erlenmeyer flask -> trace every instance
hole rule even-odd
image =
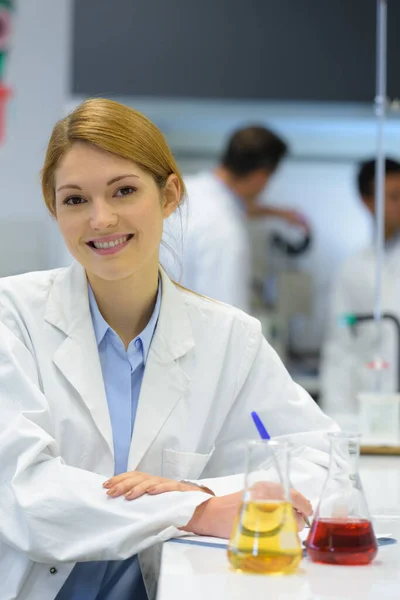
[[[301,547],[297,531],[297,526],[290,497],[289,476],[290,444],[269,440],[249,442],[247,449],[247,458],[245,484],[242,502],[232,533],[228,548],[228,559],[235,570],[251,573],[268,574],[283,574],[293,572],[301,561],[302,555]],[[257,471],[253,466],[258,464]]]
[[[377,543],[358,471],[359,445],[360,436],[356,434],[338,433],[329,434],[331,445],[330,463],[328,475],[310,531],[307,541],[307,554],[313,561],[332,564],[349,565],[360,565],[367,564],[373,560],[377,553]]]

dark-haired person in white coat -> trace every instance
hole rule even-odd
[[[367,391],[371,392],[373,383],[371,373],[367,367],[379,353],[387,366],[382,373],[382,392],[393,393],[398,391],[398,354],[400,350],[400,340],[393,322],[384,319],[381,348],[377,348],[376,326],[373,320],[361,322],[354,332],[342,324],[343,316],[350,314],[373,315],[375,303],[376,261],[375,248],[373,243],[347,260],[340,269],[333,285],[327,333],[322,355],[321,368],[321,400],[324,410],[333,415],[358,414],[357,396],[359,392]],[[400,321],[400,162],[386,158],[385,169],[385,246],[382,277],[382,309],[384,313],[390,313]],[[368,211],[373,215],[375,211],[375,159],[361,163],[357,177],[359,194]]]
[[[167,251],[161,248],[161,263],[166,265],[172,276],[186,287],[204,295],[232,305],[251,313],[252,265],[251,241],[248,226],[249,220],[271,217],[278,218],[306,230],[308,226],[303,216],[297,211],[263,204],[260,200],[261,195],[287,153],[287,145],[277,134],[261,125],[240,128],[232,134],[227,142],[218,165],[212,170],[188,176],[185,180],[188,199],[181,216],[178,220],[175,212],[165,225],[165,240],[170,247]],[[173,258],[170,253],[170,248],[174,250]]]

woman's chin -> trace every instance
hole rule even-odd
[[[92,276],[105,281],[116,281],[128,278],[134,274],[135,270],[131,267],[130,269],[124,268],[118,268],[117,266],[105,268],[93,268],[92,265],[84,265],[86,272],[89,277]]]

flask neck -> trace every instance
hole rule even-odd
[[[290,451],[288,448],[284,448],[276,454],[277,465],[279,474],[281,478],[281,482],[284,489],[284,495],[287,500],[291,500],[290,491]]]
[[[290,490],[291,486],[290,479],[290,459],[292,446],[286,442],[279,442],[272,440],[270,441],[261,441],[249,442],[248,446],[245,482],[245,490],[249,492],[251,496],[260,483],[272,483],[280,488],[275,499],[280,500],[285,499],[291,501]]]
[[[357,476],[359,469],[359,460],[360,450],[359,439],[356,437],[337,436],[339,437],[331,437],[331,448],[330,453],[329,476],[335,478],[337,478],[345,473],[349,476]]]
[[[359,474],[360,435],[355,434],[333,433],[329,434],[331,445],[329,473],[321,496],[317,511],[317,518],[327,518],[341,520],[370,520],[370,517]]]

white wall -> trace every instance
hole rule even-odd
[[[3,247],[8,251],[0,253],[0,275],[45,268],[57,263],[57,254],[59,246],[56,242],[57,236],[45,209],[41,194],[39,176],[47,141],[54,123],[62,114],[66,101],[68,86],[70,31],[72,4],[71,0],[20,0],[17,4],[14,20],[14,33],[12,41],[12,50],[7,67],[7,80],[13,91],[13,97],[8,106],[6,140],[0,151],[0,234]]]

